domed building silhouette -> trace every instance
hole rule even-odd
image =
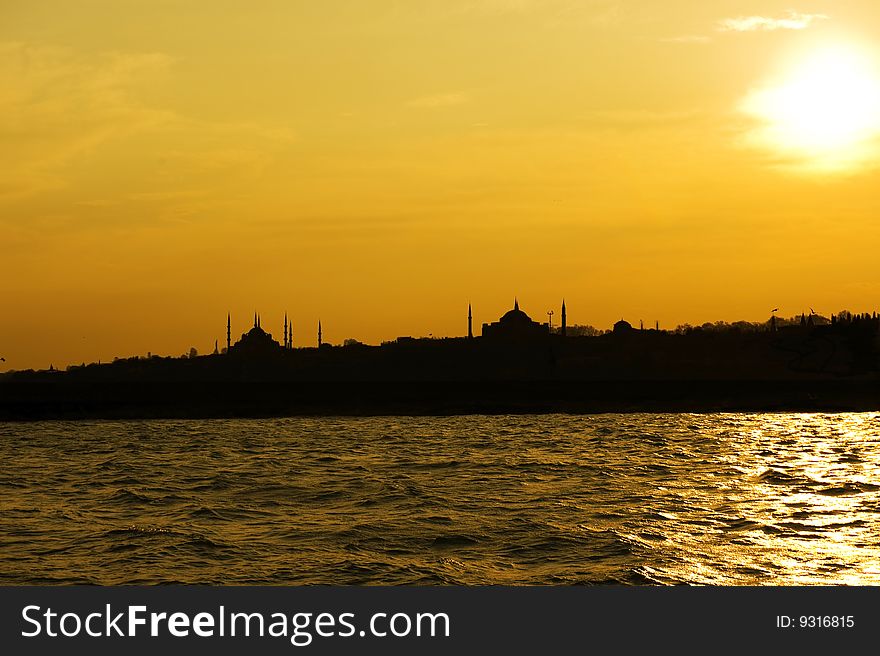
[[[255,314],[253,327],[247,332],[242,335],[240,340],[234,344],[230,345],[228,349],[231,354],[252,356],[271,355],[275,354],[283,350],[282,345],[273,339],[271,334],[263,330],[260,324],[260,317]]]
[[[550,334],[549,325],[533,321],[526,313],[519,308],[518,302],[515,298],[514,308],[506,313],[496,322],[482,324],[482,336],[486,338],[527,339],[544,337]]]
[[[633,326],[628,322],[622,319],[615,323],[613,327],[613,334],[627,334],[635,330],[634,329]]]

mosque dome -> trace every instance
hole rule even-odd
[[[530,317],[524,312],[518,309],[514,309],[505,313],[500,319],[500,323],[524,323],[532,321]]]
[[[549,325],[536,322],[520,309],[517,301],[515,299],[514,308],[505,313],[497,322],[489,324],[483,324],[483,337],[495,338],[494,337],[519,340],[526,339],[541,338],[549,334]]]
[[[520,323],[525,324],[532,323],[532,320],[526,313],[519,309],[518,303],[515,299],[515,304],[513,309],[505,313],[499,320],[501,324],[515,324]]]
[[[254,319],[254,324],[241,338],[236,344],[230,346],[230,352],[249,353],[253,354],[268,353],[273,353],[277,350],[283,347],[273,339],[271,334],[262,329],[259,316],[255,314]]]

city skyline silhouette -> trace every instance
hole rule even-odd
[[[385,0],[360,8],[335,0],[311,6],[274,2],[261,13],[238,1],[218,9],[202,0],[174,9],[97,1],[76,9],[48,0],[11,11],[0,24],[0,51],[5,89],[0,108],[10,132],[0,167],[1,296],[0,368],[15,369],[110,359],[136,353],[209,352],[225,339],[214,319],[232,311],[239,331],[256,308],[277,336],[285,310],[310,341],[320,318],[330,343],[353,339],[374,344],[403,335],[460,335],[462,302],[473,302],[477,328],[502,316],[515,293],[535,321],[558,320],[563,295],[579,323],[606,330],[621,318],[666,327],[720,321],[765,321],[768,309],[781,306],[786,317],[805,312],[874,311],[880,288],[875,268],[880,80],[875,26],[880,24],[880,8],[863,0],[843,0],[824,12],[753,7],[744,17],[718,3],[640,3],[623,12],[599,3],[435,0],[411,6]]]
[[[540,334],[544,332],[564,335],[569,327],[571,336],[595,336],[615,331],[621,324],[630,328],[636,323],[641,331],[645,325],[645,318],[627,320],[622,316],[607,328],[597,327],[588,322],[570,322],[564,298],[560,300],[558,324],[552,325],[552,309],[546,313],[548,322],[536,321],[519,308],[518,297],[514,297],[513,308],[504,313],[501,320],[473,321],[473,303],[467,303],[467,328],[461,333],[444,335],[423,330],[422,333],[389,335],[374,342],[359,338],[357,334],[341,336],[335,332],[335,343],[339,345],[353,343],[377,346],[401,338],[432,339],[491,336],[493,330],[506,318]],[[826,316],[815,312],[811,306],[808,313],[802,311],[786,318],[778,316],[779,308],[775,306],[764,321],[734,321],[716,320],[693,324],[685,323],[662,328],[663,331],[682,333],[695,328],[714,330],[730,328],[753,331],[769,328],[773,324],[785,325],[803,323],[809,318],[811,326],[814,321],[819,325],[831,323],[838,316],[854,315],[846,309]],[[260,336],[285,348],[306,348],[334,343],[324,337],[324,329],[320,318],[311,334],[303,327],[298,330],[296,340],[293,335],[294,314],[284,310],[279,325],[282,338],[272,340],[272,321],[266,330],[262,329],[262,313],[254,310],[252,322],[240,336],[244,339],[255,328],[259,329]],[[179,336],[180,343],[192,343],[183,352],[183,358],[196,354],[224,353],[238,339],[232,340],[239,322],[233,319],[233,312],[227,312],[224,330],[213,337]],[[74,360],[60,360],[44,365],[18,366],[7,365],[6,370],[54,368],[77,364]],[[105,362],[134,355],[130,349],[89,360],[87,362]],[[146,353],[166,356],[173,355],[155,348],[147,348]],[[654,319],[647,322],[649,329],[660,330],[660,320]],[[865,315],[876,317],[876,312],[869,312]],[[208,349],[207,344],[213,344],[213,349]],[[5,351],[14,353],[14,348]],[[0,362],[6,362],[5,355]],[[12,362],[17,362],[13,355]]]

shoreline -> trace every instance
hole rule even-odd
[[[0,421],[73,420],[271,418],[297,416],[423,416],[543,414],[771,412],[861,412],[880,411],[880,380],[872,379],[826,380],[667,380],[607,381],[458,381],[269,382],[107,383],[24,382],[0,384]]]

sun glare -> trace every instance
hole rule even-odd
[[[757,135],[762,142],[776,149],[804,157],[817,166],[831,168],[843,167],[862,160],[869,154],[871,142],[880,134],[880,77],[869,58],[851,50],[831,49],[818,52],[801,62],[780,83],[754,91],[744,100],[742,108],[746,113],[761,120],[765,124]]]

